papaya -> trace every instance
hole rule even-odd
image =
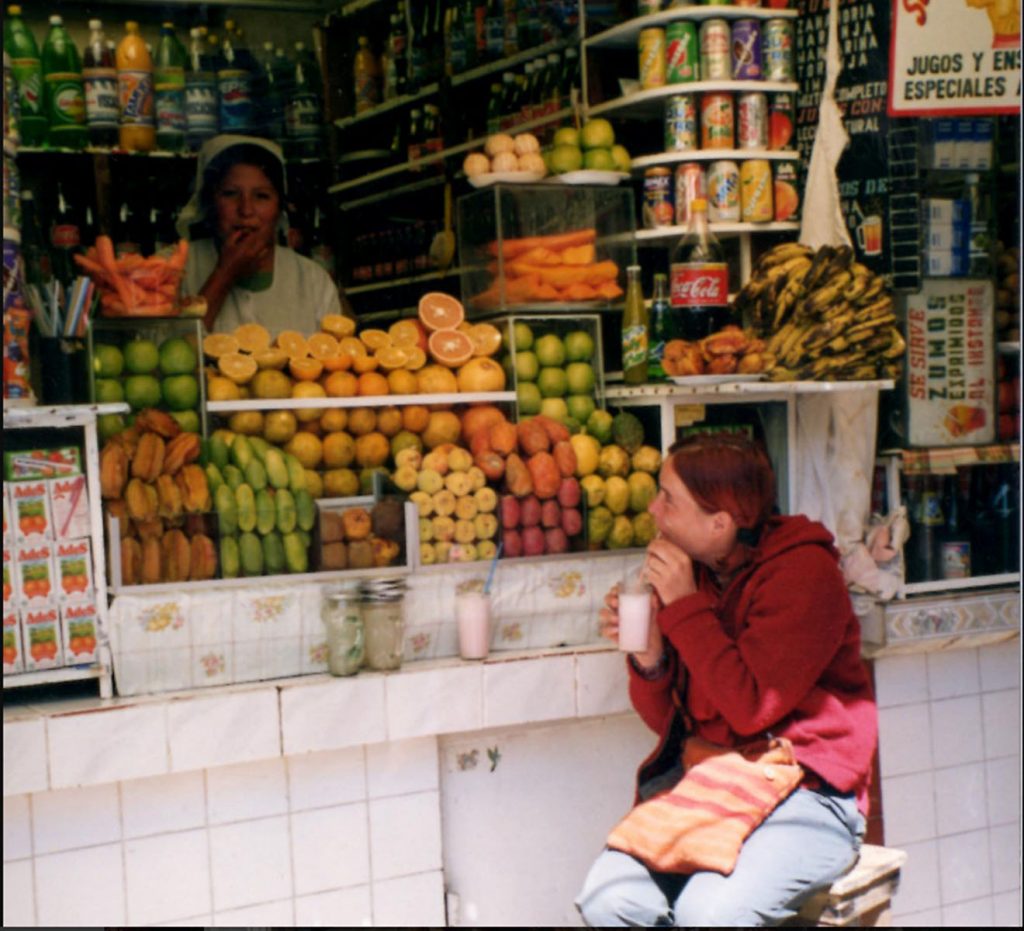
[[[606,260],[589,266],[585,267],[586,275],[584,283],[596,287],[605,282],[614,281],[618,278],[619,269],[616,263],[610,260]]]
[[[277,532],[272,532],[262,537],[263,562],[266,572],[271,575],[283,573],[286,569],[285,552],[282,538]]]
[[[257,576],[263,573],[264,562],[262,545],[258,536],[251,532],[243,532],[238,539],[238,545],[241,573],[246,576]]]
[[[557,234],[507,239],[501,243],[501,253],[505,259],[511,259],[524,254],[535,248],[544,248],[556,252],[560,252],[565,249],[584,245],[595,242],[597,233],[595,228],[584,228]],[[487,250],[490,255],[495,256],[499,254],[498,243],[494,242],[487,245]]]
[[[242,483],[235,491],[237,514],[237,523],[238,529],[244,532],[252,532],[256,526],[256,509],[255,496],[252,488],[247,484]]]
[[[276,510],[273,498],[266,489],[260,489],[255,496],[256,522],[256,530],[263,535],[269,534],[276,527]]]
[[[294,495],[287,489],[279,489],[275,495],[275,506],[277,514],[277,530],[284,534],[293,532],[297,525],[297,515]]]
[[[233,491],[245,481],[244,475],[241,469],[230,463],[223,467],[222,472],[225,484]]]
[[[562,264],[586,264],[584,263],[566,263],[564,257],[564,251],[561,255],[557,252],[545,246],[536,246],[519,255],[519,259],[524,262],[534,265],[552,267]],[[591,251],[593,254],[593,246],[590,246]]]
[[[266,450],[264,464],[269,483],[276,489],[287,488],[289,481],[289,471],[285,459],[285,455],[281,450],[271,447]]]
[[[219,550],[221,571],[221,577],[225,579],[235,578],[239,575],[240,567],[240,555],[238,543],[234,536],[221,535]]]
[[[308,571],[308,551],[298,533],[292,532],[284,535],[283,540],[285,560],[288,571],[294,573],[303,573]]]
[[[314,526],[316,522],[316,507],[315,502],[311,494],[304,488],[294,492],[295,505],[297,517],[297,524],[300,530],[304,532],[311,530]]]
[[[284,454],[286,466],[288,473],[288,488],[293,494],[306,488],[306,480],[305,469],[297,458],[293,455],[289,453]]]
[[[254,456],[251,446],[246,436],[239,434],[234,437],[231,447],[231,460],[234,465],[243,471]]]
[[[260,491],[267,487],[267,474],[264,465],[254,454],[253,458],[249,461],[244,470],[244,473],[247,484],[251,487],[253,491]]]
[[[592,301],[599,299],[599,294],[596,288],[586,283],[575,283],[566,287],[561,290],[561,299],[567,301]]]
[[[610,301],[615,300],[621,297],[624,293],[623,289],[614,281],[605,281],[596,287],[599,298]]]
[[[573,266],[583,266],[593,264],[596,259],[596,249],[594,243],[589,243],[584,245],[565,248],[560,255],[561,264]]]
[[[235,492],[227,483],[217,489],[214,500],[215,509],[218,515],[219,529],[222,536],[234,534],[238,529],[237,506]]]

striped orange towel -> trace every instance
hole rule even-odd
[[[637,805],[612,831],[606,845],[630,854],[658,872],[687,873],[712,871],[728,875],[733,870],[744,840],[800,783],[805,773],[796,761],[789,740],[777,738],[759,741],[734,748],[719,747],[694,736],[686,740],[683,752],[684,778],[673,788]]]

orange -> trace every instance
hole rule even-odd
[[[388,372],[387,377],[390,393],[396,395],[400,395],[415,394],[417,390],[417,380],[415,375],[411,372],[404,369],[400,369]]]
[[[229,353],[218,358],[218,370],[225,376],[237,384],[247,383],[255,374],[257,370],[257,364],[252,357],[238,353]]]
[[[480,323],[471,326],[468,333],[474,347],[473,356],[493,356],[500,348],[502,344],[502,333],[498,328],[488,323]]]
[[[402,430],[402,413],[398,407],[390,406],[378,410],[376,421],[376,430],[390,439]]]
[[[353,408],[349,411],[349,420],[347,430],[354,436],[362,436],[375,430],[377,425],[377,414],[375,408],[365,407]]]
[[[392,324],[389,328],[388,332],[391,338],[392,345],[405,347],[418,345],[424,335],[422,325],[415,319],[404,319]]]
[[[474,343],[466,333],[453,329],[440,329],[434,331],[429,338],[428,345],[430,354],[437,362],[450,367],[458,366],[468,361],[474,354]]]
[[[429,292],[421,297],[418,306],[418,318],[428,330],[433,331],[441,329],[453,329],[465,319],[464,307],[456,298],[441,292]]]
[[[307,341],[304,335],[297,331],[293,330],[285,330],[278,333],[275,344],[278,348],[284,351],[292,358],[301,358],[308,355],[308,350]]]
[[[324,316],[320,322],[320,326],[321,330],[339,339],[353,335],[356,328],[355,322],[352,318],[339,314],[329,314]]]
[[[292,398],[321,398],[326,397],[326,392],[323,386],[315,382],[309,381],[301,381],[292,388]],[[305,424],[314,421],[319,421],[323,411],[317,408],[302,408],[294,412],[298,421]]]
[[[390,454],[390,445],[387,438],[379,432],[373,432],[355,439],[355,454],[357,464],[363,468],[369,468],[381,466],[386,462]]]
[[[251,323],[238,326],[234,331],[234,335],[238,342],[240,350],[252,353],[269,348],[271,341],[269,330],[259,324]]]
[[[348,420],[348,409],[342,408],[333,408],[322,412],[320,420],[321,426],[325,432],[330,433],[345,430]]]
[[[279,349],[269,348],[252,353],[252,356],[260,369],[273,369],[280,370],[284,369],[288,362],[289,358],[288,354]]]
[[[375,371],[378,367],[379,363],[376,357],[370,355],[358,356],[353,356],[353,362],[352,369],[358,374],[366,373]]]
[[[367,354],[367,348],[360,339],[352,336],[348,336],[342,338],[339,342],[339,352],[353,356],[362,356]]]
[[[212,401],[218,401],[237,400],[240,396],[239,386],[233,380],[221,375],[209,376],[207,383],[207,400]]]
[[[349,372],[345,371],[333,372],[327,379],[324,386],[329,397],[352,397],[357,394],[358,384],[356,376]]]
[[[358,394],[361,396],[383,396],[389,394],[389,389],[387,379],[382,375],[373,371],[361,374],[358,379]]]
[[[417,434],[425,430],[429,422],[430,412],[428,408],[422,405],[408,405],[402,408],[403,429]]]
[[[391,344],[391,338],[387,332],[383,330],[370,328],[364,330],[359,333],[359,337],[366,347],[372,351],[382,348]]]
[[[315,333],[307,339],[307,348],[310,355],[314,358],[322,361],[326,358],[336,356],[339,350],[338,343],[334,336],[326,333]]]
[[[325,372],[343,371],[351,368],[353,357],[347,353],[338,352],[337,354],[321,359]]]
[[[404,367],[410,371],[415,371],[420,369],[426,364],[427,358],[425,351],[418,346],[414,346],[407,349],[409,357]]]
[[[321,374],[324,368],[323,364],[320,360],[309,357],[291,357],[289,364],[289,372],[295,378],[301,381],[315,381]]]
[[[346,467],[355,459],[355,441],[351,435],[342,431],[328,434],[322,441],[322,449],[323,465],[330,469]]]
[[[323,432],[318,420],[312,420],[301,423],[298,429],[298,433],[307,433],[319,438]]]
[[[323,453],[323,446],[320,438],[309,432],[303,430],[296,433],[294,437],[285,445],[284,450],[296,457],[305,469],[315,469],[321,461]]]
[[[458,393],[458,386],[456,376],[452,370],[440,365],[429,365],[420,370],[417,374],[418,386],[418,393],[425,394]]]
[[[390,371],[403,368],[408,360],[409,356],[406,349],[389,345],[376,350],[374,356],[383,370]]]
[[[239,343],[236,337],[231,334],[219,333],[213,333],[204,337],[203,342],[203,350],[206,355],[212,358],[219,358],[220,356],[239,351]]]

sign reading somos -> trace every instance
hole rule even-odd
[[[975,115],[1019,112],[1021,104],[1021,78],[1020,9],[1019,0],[893,0],[892,28],[890,46],[889,113],[894,116]]]

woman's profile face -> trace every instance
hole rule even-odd
[[[274,241],[281,205],[278,192],[262,169],[252,165],[238,164],[230,169],[216,190],[214,196],[217,232],[221,241],[237,231],[241,231],[247,236],[256,236],[269,243]]]
[[[720,555],[721,535],[716,528],[715,515],[702,507],[695,499],[668,459],[662,466],[659,477],[659,491],[648,508],[661,535],[693,558],[705,562]]]

